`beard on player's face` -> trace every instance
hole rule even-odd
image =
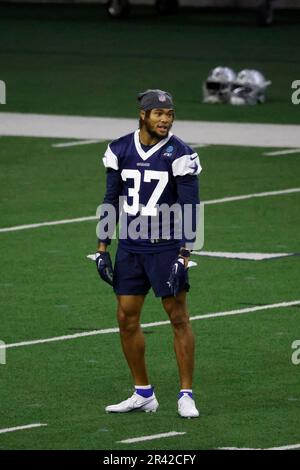
[[[142,120],[142,124],[149,135],[153,138],[160,140],[162,140],[166,138],[172,126],[172,122],[170,123],[153,122],[153,121],[150,117],[150,112],[148,115],[148,112]]]
[[[151,124],[150,119],[149,121],[145,120],[144,123],[146,129],[149,135],[153,138],[155,138],[159,140],[163,140],[166,136],[168,132],[167,131],[166,135],[163,135],[159,133],[155,130],[156,126],[156,125]]]

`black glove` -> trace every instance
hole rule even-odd
[[[184,260],[179,257],[174,260],[174,261],[171,267],[171,271],[168,283],[174,296],[177,296],[180,291],[184,289],[187,281],[187,273],[188,269],[184,267]]]
[[[109,252],[100,251],[102,252],[96,252],[96,257],[95,259],[98,272],[101,278],[106,282],[111,285],[113,285],[113,270],[112,263]]]

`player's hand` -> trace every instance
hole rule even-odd
[[[171,267],[171,271],[168,283],[174,296],[177,296],[180,291],[185,288],[186,283],[187,279],[187,272],[188,268],[186,267],[185,266],[184,260],[182,257],[178,257],[173,263]]]
[[[102,279],[106,282],[111,285],[113,285],[113,270],[111,258],[109,252],[103,251],[98,251],[95,255],[95,260],[98,272],[101,278]]]

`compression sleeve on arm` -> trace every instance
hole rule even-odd
[[[119,219],[119,197],[122,191],[122,181],[121,177],[120,172],[111,168],[107,168],[106,173],[106,192],[103,201],[102,205],[100,207],[99,223],[98,224],[97,229],[98,243],[102,242],[109,245]]]
[[[192,249],[196,238],[196,233],[199,214],[200,201],[199,194],[199,178],[195,175],[188,175],[178,176],[176,178],[177,187],[178,201],[182,209],[182,245],[189,249]]]

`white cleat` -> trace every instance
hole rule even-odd
[[[184,393],[182,397],[178,400],[178,412],[181,417],[188,418],[194,418],[199,417],[199,412],[196,407],[195,405],[195,401],[186,393]]]
[[[110,405],[105,408],[106,413],[107,412],[124,413],[129,412],[134,410],[138,411],[151,412],[156,412],[158,408],[159,404],[156,398],[154,392],[151,397],[145,398],[135,392],[132,396],[126,400],[114,405]]]

